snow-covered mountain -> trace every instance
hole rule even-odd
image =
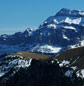
[[[62,9],[57,13],[56,14],[55,16],[51,16],[43,22],[44,23],[40,25],[38,29],[34,30],[29,28],[23,32],[18,32],[12,35],[8,35],[6,34],[0,35],[0,55],[5,53],[8,52],[25,51],[35,52],[49,54],[55,54],[67,49],[74,48],[82,46],[84,46],[84,11],[74,10],[72,10],[64,8]]]

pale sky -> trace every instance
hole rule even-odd
[[[82,10],[83,12],[84,8],[84,0],[0,0],[0,34],[8,33],[9,34],[20,31],[24,31],[25,29],[29,27],[36,28],[45,20],[50,16],[55,15],[59,10],[63,8],[74,9]]]

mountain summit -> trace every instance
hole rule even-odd
[[[56,15],[57,16],[66,16],[79,17],[83,17],[84,15],[84,11],[74,10],[72,10],[64,8],[60,10]]]

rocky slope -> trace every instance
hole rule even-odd
[[[75,75],[74,73],[72,77],[69,77],[65,76],[65,71],[69,70],[69,68],[66,68],[60,67],[56,60],[54,58],[43,55],[37,54],[35,55],[37,56],[33,58],[33,54],[34,56],[35,54],[31,53],[22,52],[22,55],[18,55],[19,51],[18,53],[9,54],[1,56],[0,59],[0,86],[19,86],[23,85],[24,86],[80,86],[78,85],[82,86],[82,78],[78,80],[76,76]],[[81,82],[78,81],[80,81],[81,79]]]
[[[71,49],[66,51],[64,51],[61,53],[57,55],[53,56],[56,60],[57,59],[58,62],[60,67],[66,66],[67,68],[71,68],[72,70],[70,70],[66,71],[65,75],[69,77],[71,77],[72,72],[73,73],[77,73],[76,74],[77,77],[81,77],[83,80],[84,76],[84,47],[80,47],[80,48]],[[73,69],[75,71],[72,71]]]
[[[51,56],[48,56],[39,54],[24,52],[19,52],[7,54],[1,56],[0,59],[0,86],[22,86],[20,85],[27,86],[83,86],[84,84],[84,53],[84,47],[79,47],[81,48],[77,48],[64,51],[59,54]]]
[[[0,35],[0,55],[5,53],[8,52],[25,51],[35,52],[49,54],[47,55],[51,54],[55,54],[60,52],[64,50],[66,50],[70,48],[74,48],[82,46],[84,46],[84,11],[74,10],[66,9],[65,8],[61,9],[57,14],[56,12],[56,15],[50,17],[43,22],[44,23],[40,25],[38,29],[34,30],[29,28],[23,32],[18,32],[12,35],[8,35],[6,34]]]

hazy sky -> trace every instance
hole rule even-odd
[[[39,26],[44,20],[50,16],[55,15],[57,11],[58,12],[61,8],[64,8],[75,9],[84,10],[84,0],[0,0],[0,34],[6,33],[10,34],[18,31],[22,31],[26,29],[28,27],[32,27],[34,28]]]

